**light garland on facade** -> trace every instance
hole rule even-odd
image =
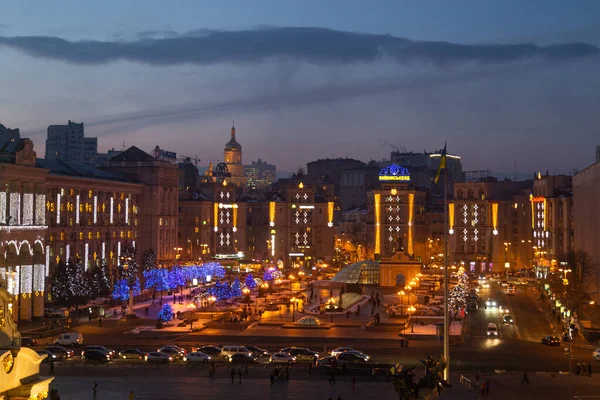
[[[33,281],[33,291],[34,293],[39,292],[44,292],[45,288],[45,272],[44,265],[42,264],[35,264],[34,266]]]
[[[448,212],[449,230],[449,234],[452,235],[454,234],[454,227],[455,209],[455,205],[454,203],[450,203],[449,205],[448,203]]]
[[[97,216],[98,204],[97,195],[94,195],[93,200],[93,223],[96,224],[97,222]]]
[[[56,218],[57,224],[60,224],[61,216],[61,193],[59,193],[57,194],[56,211]]]
[[[492,215],[493,231],[493,235],[498,235],[498,205],[499,207],[498,203],[492,203]]]
[[[23,196],[23,219],[22,224],[28,226],[33,225],[34,221],[34,197],[33,193],[25,193]]]
[[[375,247],[374,254],[381,254],[381,223],[380,225],[381,215],[380,205],[381,199],[381,194],[378,193],[374,194],[375,218]]]
[[[21,213],[20,215],[21,198],[20,193],[10,193],[10,216],[9,225],[21,225],[21,219],[20,221]]]
[[[237,230],[238,211],[238,206],[237,204],[233,204],[233,232],[236,232]]]
[[[120,240],[117,244],[117,262],[120,263],[121,253],[121,244]]]
[[[80,194],[76,195],[75,214],[76,224],[79,224],[80,222]]]
[[[50,246],[46,246],[45,263],[45,276],[49,276],[50,274]]]
[[[0,223],[2,224],[6,224],[7,203],[7,198],[6,193],[7,192],[4,191],[0,192]]]
[[[106,243],[104,242],[102,242],[101,249],[101,256],[102,260],[105,260],[106,258]]]
[[[128,196],[125,200],[125,222],[128,226],[129,224],[129,200]]]
[[[269,204],[269,216],[270,226],[273,227],[275,226],[275,219],[276,203],[273,201],[272,200]]]
[[[328,227],[333,227],[334,209],[334,202],[328,202]]]
[[[27,226],[22,226],[24,225],[18,226],[12,226],[8,225],[10,226],[0,226],[0,231],[9,231],[7,232],[14,231],[21,231],[40,230],[44,230],[48,228],[49,227],[44,225],[42,226],[35,225]]]
[[[86,242],[84,248],[84,270],[88,271],[87,270],[88,268],[89,252],[89,243]]]
[[[219,208],[219,204],[215,202],[213,205],[214,214],[213,216],[214,228],[214,232],[218,232],[218,218]]]
[[[46,212],[45,208],[46,198],[45,194],[42,194],[38,193],[37,195],[36,193],[35,204],[35,224],[38,225],[45,225],[46,223]]]
[[[272,234],[271,237],[271,255],[274,256],[275,256],[275,241],[276,237],[275,234]]]
[[[20,274],[20,266],[16,266],[14,267],[15,271],[9,271],[7,270],[6,274],[7,290],[11,295],[15,296],[19,294],[19,290],[20,288],[19,284]]]
[[[114,199],[112,196],[110,199],[109,213],[110,212],[109,220],[110,224],[113,224],[114,222]]]
[[[66,263],[70,258],[70,246],[68,243],[66,246],[66,261],[65,259]]]
[[[547,200],[548,199],[544,198],[543,203],[543,229],[546,230],[548,225],[547,226],[548,215]]]
[[[28,294],[32,293],[33,277],[33,265],[21,265],[20,272],[20,294]]]

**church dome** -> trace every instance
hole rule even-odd
[[[242,146],[236,141],[235,132],[235,127],[231,127],[231,139],[230,139],[225,146],[224,151],[236,151],[241,152],[242,150]]]

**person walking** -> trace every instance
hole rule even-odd
[[[588,363],[587,368],[588,375],[591,379],[592,373],[592,368],[590,363]]]
[[[231,381],[232,385],[234,383],[235,375],[235,370],[232,366],[231,371]]]
[[[50,358],[50,365],[49,374],[54,375],[55,375],[54,362],[52,358]]]
[[[336,372],[332,370],[329,380],[330,385],[331,384],[335,384],[336,382],[335,373]]]
[[[587,374],[587,369],[586,364],[585,362],[581,364],[581,375],[586,376]]]
[[[576,370],[576,375],[581,375],[581,364],[579,363],[577,363]]]
[[[94,381],[93,384],[93,396],[96,397],[98,385],[96,381]]]
[[[249,370],[247,365],[244,365],[244,374],[245,376],[249,376]]]
[[[351,381],[352,383],[352,389],[354,392],[356,383],[356,378],[357,377],[353,376]]]
[[[135,391],[131,390],[130,389],[129,396],[128,400],[134,400],[134,392]]]
[[[478,371],[476,374],[475,381],[475,385],[478,389],[480,386],[480,382],[479,384],[480,379],[480,375]]]
[[[311,374],[312,372],[312,360],[308,365],[308,373]]]
[[[527,371],[524,371],[523,376],[521,383],[521,384],[525,384],[524,383],[530,384],[530,380],[529,380]]]
[[[488,396],[490,395],[491,387],[491,383],[490,379],[487,379],[486,382],[485,390],[486,394],[486,396]]]
[[[242,369],[241,366],[238,370],[238,381],[240,385],[242,382]]]

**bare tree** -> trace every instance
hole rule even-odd
[[[568,266],[572,271],[567,275],[568,283],[568,290],[567,294],[570,305],[580,316],[582,305],[588,301],[591,289],[594,287],[595,273],[588,253],[582,250],[568,252],[567,258]]]

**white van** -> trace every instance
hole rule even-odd
[[[56,340],[54,342],[55,345],[68,346],[82,345],[83,343],[83,335],[80,333],[74,332],[72,333],[66,333],[60,334]]]
[[[250,356],[252,356],[252,352],[245,347],[244,346],[228,345],[227,345],[222,348],[221,355],[225,358],[230,358],[232,355],[240,353],[246,354]]]
[[[487,335],[496,337],[498,336],[498,332],[497,325],[494,323],[489,323],[488,326],[487,331]]]

